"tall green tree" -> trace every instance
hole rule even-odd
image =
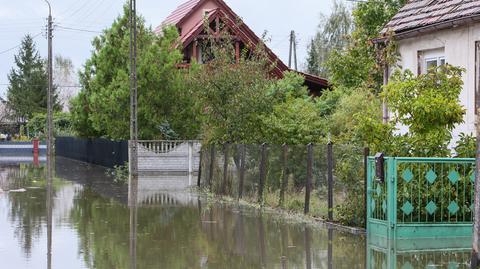
[[[177,68],[177,64],[182,61],[182,55],[177,46],[178,34],[175,28],[165,28],[160,36],[154,33],[151,28],[145,26],[144,18],[138,17],[137,39],[138,53],[137,63],[139,136],[144,139],[164,139],[167,132],[170,137],[172,128],[179,138],[195,138],[199,128],[190,103],[192,99],[183,84],[185,73]],[[128,21],[129,17],[129,8],[125,6],[123,15],[117,18],[112,25],[93,41],[94,50],[80,74],[80,82],[83,88],[79,95],[72,102],[72,119],[75,130],[82,136],[103,136],[115,139],[127,139],[129,135],[130,100],[129,81],[129,47],[130,33]]]
[[[208,143],[221,143],[225,142],[242,143],[263,143],[262,124],[262,115],[271,111],[271,103],[268,94],[270,88],[273,83],[270,74],[272,67],[263,49],[257,48],[250,58],[244,53],[238,64],[234,65],[235,59],[235,48],[228,42],[218,42],[212,39],[210,43],[209,58],[212,59],[208,64],[200,66],[199,70],[193,73],[190,80],[192,88],[200,102],[203,114],[202,121],[202,126],[203,139]]]
[[[378,65],[377,60],[377,52],[371,39],[378,37],[380,31],[384,26],[398,11],[408,0],[386,0],[382,1],[374,0],[368,0],[366,1],[357,3],[353,11],[354,30],[351,35],[348,45],[344,48],[333,50],[326,64],[330,79],[335,85],[353,88],[364,86],[375,89],[378,93],[381,89],[383,70],[383,66]]]
[[[30,35],[26,35],[23,39],[18,54],[14,56],[15,66],[8,75],[9,85],[7,91],[7,97],[10,108],[14,111],[16,117],[25,122],[35,113],[46,112],[47,106],[48,77],[46,69],[45,61],[40,57],[33,39]],[[53,98],[54,104],[54,108],[59,109],[60,107],[58,103],[56,90],[54,87],[54,94]]]
[[[348,44],[348,38],[351,33],[353,24],[351,13],[347,6],[341,2],[335,0],[332,13],[328,16],[324,14],[321,15],[321,21],[318,27],[317,34],[312,40],[308,50],[307,67],[307,73],[328,77],[328,73],[324,64],[328,59],[332,51],[345,48]]]

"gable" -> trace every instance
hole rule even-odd
[[[189,0],[180,6],[168,16],[166,20],[159,26],[155,30],[158,34],[162,28],[168,25],[174,25],[180,32],[180,40],[183,48],[187,48],[197,37],[199,37],[204,29],[204,19],[211,21],[219,17],[233,32],[237,39],[242,42],[248,47],[252,49],[263,42],[240,18],[223,0]],[[272,63],[276,63],[274,72],[277,77],[282,78],[285,71],[291,71],[289,67],[282,62],[269,48],[265,46],[266,51]],[[329,85],[327,80],[311,75],[298,72],[304,76],[307,84],[311,83],[311,88],[318,92],[322,89],[328,87]]]

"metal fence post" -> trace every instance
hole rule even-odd
[[[367,146],[365,149],[364,147],[364,219],[365,229],[367,226],[368,217],[367,214],[367,201],[368,185],[367,187],[368,179],[368,158],[370,154],[370,150]]]
[[[284,144],[283,143],[282,150],[282,180],[281,185],[279,202],[279,206],[282,207],[284,206],[285,197],[285,193],[288,183],[288,145]]]
[[[330,141],[327,146],[327,174],[328,194],[328,221],[333,221],[333,145]]]
[[[310,199],[312,183],[313,171],[313,144],[309,143],[307,147],[307,176],[305,190],[305,199],[304,210],[304,214],[308,214],[310,210]]]
[[[215,159],[215,146],[213,143],[210,147],[210,165],[209,169],[208,182],[207,181],[210,191],[212,191],[212,183],[214,167]]]
[[[245,149],[245,145],[241,144],[243,145],[240,145],[240,167],[239,184],[239,188],[238,199],[241,199],[243,195],[244,180],[245,174],[245,153],[246,155]]]
[[[223,147],[224,159],[223,174],[223,178],[221,188],[221,193],[222,195],[226,195],[226,189],[228,173],[228,163],[229,155],[228,157],[229,151],[229,145],[228,143],[224,143]]]
[[[200,150],[200,154],[199,165],[197,181],[197,187],[201,187],[201,179],[202,173],[203,157],[203,153],[204,155],[203,150],[204,152],[203,146]]]
[[[267,151],[267,146],[265,142],[261,147],[261,158],[260,162],[259,181],[258,200],[259,204],[263,205],[263,191],[266,177]]]

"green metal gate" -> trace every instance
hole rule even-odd
[[[475,159],[445,158],[410,158],[386,157],[384,163],[385,181],[381,182],[375,176],[375,159],[371,157],[368,162],[367,177],[367,228],[369,235],[390,239],[416,239],[416,244],[424,244],[428,249],[430,238],[456,237],[457,238],[472,236],[472,229],[475,169]]]

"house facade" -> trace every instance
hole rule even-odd
[[[223,0],[189,0],[180,6],[168,16],[162,24],[155,29],[156,33],[161,33],[163,27],[168,26],[175,26],[180,34],[180,40],[183,50],[184,57],[182,67],[188,67],[192,61],[203,64],[209,60],[204,58],[203,50],[210,36],[219,36],[221,31],[224,32],[227,30],[234,44],[237,62],[242,52],[246,50],[250,52],[255,49],[261,40],[240,18]],[[312,95],[320,95],[323,90],[329,86],[328,81],[322,78],[301,72],[297,72],[305,76],[305,84],[309,89]],[[275,63],[275,67],[271,76],[281,79],[285,71],[292,71],[268,48],[265,49],[271,62]]]
[[[390,31],[394,33],[394,37],[398,45],[400,56],[398,66],[404,70],[408,69],[414,73],[419,74],[426,73],[429,68],[447,63],[451,65],[460,67],[466,70],[463,74],[464,86],[460,96],[460,102],[467,109],[463,124],[457,126],[453,133],[453,140],[456,141],[461,133],[471,134],[475,135],[475,124],[476,112],[480,106],[476,102],[476,96],[480,93],[479,89],[480,83],[480,0],[410,0],[385,27],[380,34],[385,36]]]

